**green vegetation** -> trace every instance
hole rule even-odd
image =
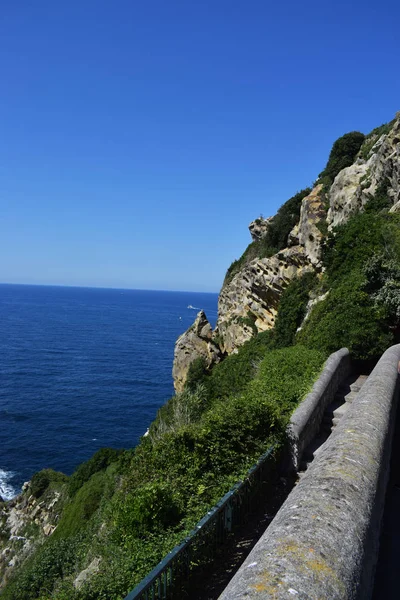
[[[331,352],[343,346],[348,347],[354,357],[360,359],[376,359],[391,344],[398,340],[398,321],[397,310],[399,299],[400,271],[396,267],[400,258],[400,238],[399,219],[397,215],[369,211],[354,216],[345,224],[338,227],[326,240],[324,259],[326,270],[324,285],[329,292],[327,298],[316,305],[297,338],[302,344],[327,352]]]
[[[367,203],[363,214],[357,214],[328,234],[326,222],[320,226],[325,239],[323,252],[324,274],[305,273],[291,282],[282,293],[274,330],[257,334],[253,314],[237,320],[250,327],[255,335],[235,353],[228,356],[210,371],[203,358],[192,361],[184,391],[171,398],[158,412],[149,432],[133,451],[103,449],[79,467],[71,477],[46,469],[32,478],[30,493],[41,502],[57,491],[59,496],[57,529],[49,538],[38,537],[33,543],[36,551],[16,570],[13,578],[1,592],[5,600],[120,600],[193,528],[196,523],[247,471],[272,444],[278,449],[284,445],[286,426],[291,414],[316,379],[328,354],[346,345],[357,359],[375,359],[392,343],[400,339],[400,216],[388,213],[388,181],[384,181]],[[286,202],[273,219],[264,238],[249,245],[242,257],[228,268],[225,284],[251,259],[271,256],[286,246],[289,233],[299,219],[301,201],[311,190],[306,188]],[[358,152],[366,157],[379,135],[388,131],[389,124],[371,132],[366,139],[359,131],[346,134],[334,143],[327,165],[319,177],[326,191],[339,171],[352,163]],[[77,590],[73,581],[95,558],[99,561],[99,569]],[[326,298],[317,303],[304,323],[308,300],[324,292]],[[38,535],[39,527],[33,521],[25,527],[27,534]]]
[[[319,178],[325,185],[330,186],[339,172],[344,168],[349,166],[353,163],[358,152],[365,139],[365,135],[361,132],[353,131],[342,136],[335,141],[332,147],[327,164],[324,170],[320,173]]]
[[[69,482],[62,484],[67,491],[73,481],[84,481],[77,490],[74,482],[56,531],[18,571],[3,593],[4,600],[58,599],[62,600],[120,599],[184,537],[195,524],[248,469],[270,445],[283,443],[286,424],[292,411],[310,388],[320,370],[325,357],[323,353],[300,346],[271,350],[271,335],[260,334],[215,368],[209,376],[210,387],[202,384],[203,374],[198,372],[199,382],[192,381],[192,389],[174,397],[160,410],[148,433],[134,451],[126,451],[115,456],[105,450],[79,468]],[[101,570],[77,591],[72,584],[74,577],[95,558],[101,558]],[[109,466],[97,470],[110,459]]]
[[[293,280],[283,292],[281,298],[277,317],[274,330],[275,343],[277,347],[283,347],[292,345],[295,341],[296,332],[302,323],[306,313],[307,304],[310,298],[311,291],[316,288],[318,281],[315,272],[309,272],[300,277]]]
[[[111,463],[116,461],[122,452],[121,450],[116,450],[109,448],[103,448],[98,451],[86,462],[79,466],[70,478],[68,487],[69,493],[72,496],[81,488],[83,484],[91,478],[93,474],[106,469]]]
[[[42,496],[52,483],[61,483],[67,481],[67,476],[61,472],[57,472],[51,469],[45,469],[41,471],[34,474],[31,480],[31,486],[30,490],[32,495],[36,498],[38,498]]]
[[[239,271],[252,260],[258,258],[266,258],[272,256],[287,246],[287,240],[290,232],[299,220],[301,204],[303,199],[311,192],[311,188],[307,188],[297,193],[281,206],[271,222],[264,237],[260,240],[255,241],[250,244],[240,258],[232,263],[228,269],[225,278],[225,284],[232,280],[235,274]]]
[[[386,178],[378,187],[374,195],[369,199],[364,208],[365,212],[375,213],[379,212],[383,210],[388,210],[392,204],[392,203],[387,193],[390,181]]]

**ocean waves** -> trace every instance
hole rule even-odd
[[[10,500],[18,494],[20,490],[16,487],[14,487],[13,482],[15,478],[15,473],[11,471],[6,471],[0,468],[0,497],[4,500]]]

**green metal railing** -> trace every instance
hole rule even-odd
[[[234,486],[200,521],[192,532],[177,546],[126,596],[124,600],[176,600],[184,589],[195,566],[210,562],[225,542],[228,536],[244,522],[247,516],[259,503],[263,484],[270,469],[274,447],[271,447],[248,472],[245,479]]]

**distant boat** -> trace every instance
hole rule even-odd
[[[187,307],[188,309],[199,310],[197,308],[189,304]]]

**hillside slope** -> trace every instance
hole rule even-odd
[[[215,332],[201,312],[192,327],[177,340],[174,364],[177,394],[163,407],[135,450],[119,451],[104,448],[79,467],[71,477],[47,469],[36,474],[17,499],[1,504],[0,571],[2,578],[1,597],[7,600],[116,600],[124,597],[247,470],[272,443],[278,448],[285,442],[285,428],[291,413],[311,387],[329,353],[345,345],[359,360],[374,360],[389,345],[400,338],[400,127],[399,113],[394,121],[366,135],[351,131],[334,143],[327,165],[313,186],[292,196],[271,219],[254,221],[250,228],[253,240],[240,259],[229,267],[219,298],[219,315]]]
[[[296,194],[283,205],[275,216],[268,219],[256,219],[249,227],[253,240],[242,256],[229,267],[219,297],[217,327],[210,337],[222,353],[230,354],[256,334],[274,327],[283,290],[296,278],[306,273],[315,273],[320,279],[325,269],[323,253],[331,232],[339,226],[347,223],[352,216],[365,211],[378,213],[382,210],[394,214],[400,212],[400,112],[390,123],[374,129],[367,137],[358,132],[352,132],[341,137],[334,144],[326,167],[313,186]],[[177,343],[174,361],[174,374],[179,375],[176,389],[181,390],[191,361],[205,354],[197,352],[193,340],[187,345],[184,334]],[[181,348],[185,348],[186,356],[183,362]],[[359,243],[356,236],[352,243]]]

